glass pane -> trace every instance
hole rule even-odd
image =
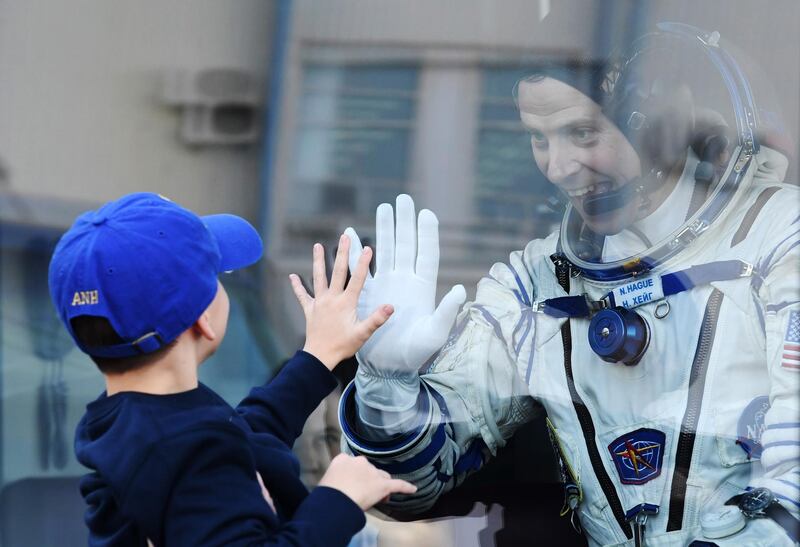
[[[485,67],[482,72],[482,96],[485,98],[497,98],[507,100],[512,97],[513,90],[517,82],[531,72],[529,67],[521,68],[493,67]]]
[[[329,90],[337,90],[342,88],[366,90],[380,90],[413,92],[417,85],[417,68],[408,66],[332,66],[308,65],[304,77],[304,87],[311,89],[323,88]]]
[[[482,78],[482,96],[478,113],[480,124],[476,162],[476,174],[475,209],[479,216],[488,221],[484,228],[522,234],[527,238],[546,236],[557,224],[561,214],[552,210],[550,203],[558,203],[559,194],[537,167],[532,154],[530,137],[521,124],[514,97],[516,84],[520,79],[536,74],[539,69],[535,64],[524,67],[483,67],[481,72]],[[575,74],[578,80],[592,77],[589,68],[568,63],[555,67],[553,62],[547,62],[547,73],[557,76],[561,72]]]
[[[26,229],[21,244],[9,245],[6,241],[17,241],[16,227],[0,226],[5,242],[0,248],[0,296],[3,302],[0,343],[0,375],[3,394],[0,415],[2,419],[2,483],[6,484],[29,477],[45,474],[64,476],[79,475],[84,471],[72,455],[73,433],[86,404],[98,396],[104,388],[103,379],[92,362],[76,349],[72,340],[58,319],[50,301],[47,283],[47,274],[50,255],[56,235],[32,235]]]
[[[414,114],[414,100],[410,98],[360,93],[336,94],[314,90],[305,92],[302,99],[302,122],[307,123],[334,123],[340,120],[374,121],[374,122],[395,120],[400,121],[406,121],[412,118]]]
[[[480,107],[480,119],[498,121],[519,122],[519,114],[515,104],[509,95],[504,101],[483,102]]]
[[[322,213],[371,213],[379,199],[392,198],[403,190],[409,175],[413,124],[416,114],[416,101],[413,96],[417,83],[417,68],[401,66],[330,66],[310,65],[305,68],[303,93],[298,109],[300,122],[295,143],[293,169],[294,182],[289,203],[293,213],[314,217]]]
[[[200,380],[208,385],[234,407],[253,386],[262,384],[271,378],[278,363],[278,359],[263,311],[261,294],[256,285],[246,271],[236,271],[221,278],[230,299],[230,312],[224,342],[218,349],[199,369]]]
[[[295,172],[300,179],[363,178],[401,180],[407,178],[408,166],[406,159],[410,144],[409,131],[402,129],[376,128],[357,128],[312,129],[304,130],[299,139]]]

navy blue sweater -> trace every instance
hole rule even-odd
[[[92,471],[81,480],[81,492],[88,504],[85,519],[90,531],[90,545],[144,545],[148,537],[158,547],[180,546],[243,545],[344,546],[365,524],[365,516],[358,506],[340,491],[320,486],[309,493],[299,479],[299,464],[290,449],[311,412],[336,385],[334,377],[314,356],[299,351],[270,383],[253,389],[235,410],[204,384],[190,391],[164,396],[125,391],[109,397],[104,394],[89,405],[77,428],[75,446],[77,459]],[[255,474],[260,473],[276,507],[277,514],[266,504]]]

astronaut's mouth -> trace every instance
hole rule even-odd
[[[625,184],[621,186],[616,186],[612,180],[605,180],[586,187],[586,191],[572,199],[580,199],[581,208],[585,214],[593,217],[597,217],[614,213],[625,206],[631,199],[635,192],[635,185],[629,184]]]
[[[603,180],[579,189],[566,191],[567,195],[571,198],[585,198],[585,197],[601,195],[609,192],[614,189],[614,183],[610,180]]]

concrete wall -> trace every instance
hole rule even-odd
[[[571,24],[570,32],[564,32],[556,26],[540,25],[541,17],[549,12],[546,8],[549,2],[525,0],[511,0],[500,3],[477,0],[385,0],[378,2],[366,2],[362,0],[329,0],[321,10],[320,4],[314,0],[296,0],[295,5],[296,16],[295,39],[334,43],[411,45],[417,47],[444,47],[470,49],[481,48],[538,48],[546,50],[570,50],[587,47],[591,43],[594,15],[600,4],[578,0],[556,0],[559,5],[558,16]]]
[[[200,212],[226,210],[257,219],[260,147],[189,149],[177,139],[179,112],[160,103],[162,71],[178,68],[228,67],[248,70],[263,82],[269,58],[273,3],[269,0],[239,0],[228,2],[212,0],[107,0],[45,1],[6,0],[0,3],[0,119],[0,156],[10,171],[10,189],[24,194],[101,202],[135,190],[157,191]]]

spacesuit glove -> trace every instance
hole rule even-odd
[[[395,310],[391,318],[362,346],[357,355],[359,369],[355,380],[359,402],[377,410],[391,413],[406,411],[414,407],[419,391],[418,369],[445,343],[458,311],[467,296],[462,285],[455,285],[436,308],[435,301],[439,261],[438,220],[430,210],[421,210],[415,227],[415,211],[413,201],[409,195],[401,194],[396,199],[397,226],[395,231],[394,212],[391,205],[384,203],[377,208],[376,224],[375,275],[368,277],[360,296],[357,310],[359,318],[368,314],[378,304],[392,304]],[[351,227],[344,232],[351,238],[350,267],[354,269],[362,248],[359,238]]]

